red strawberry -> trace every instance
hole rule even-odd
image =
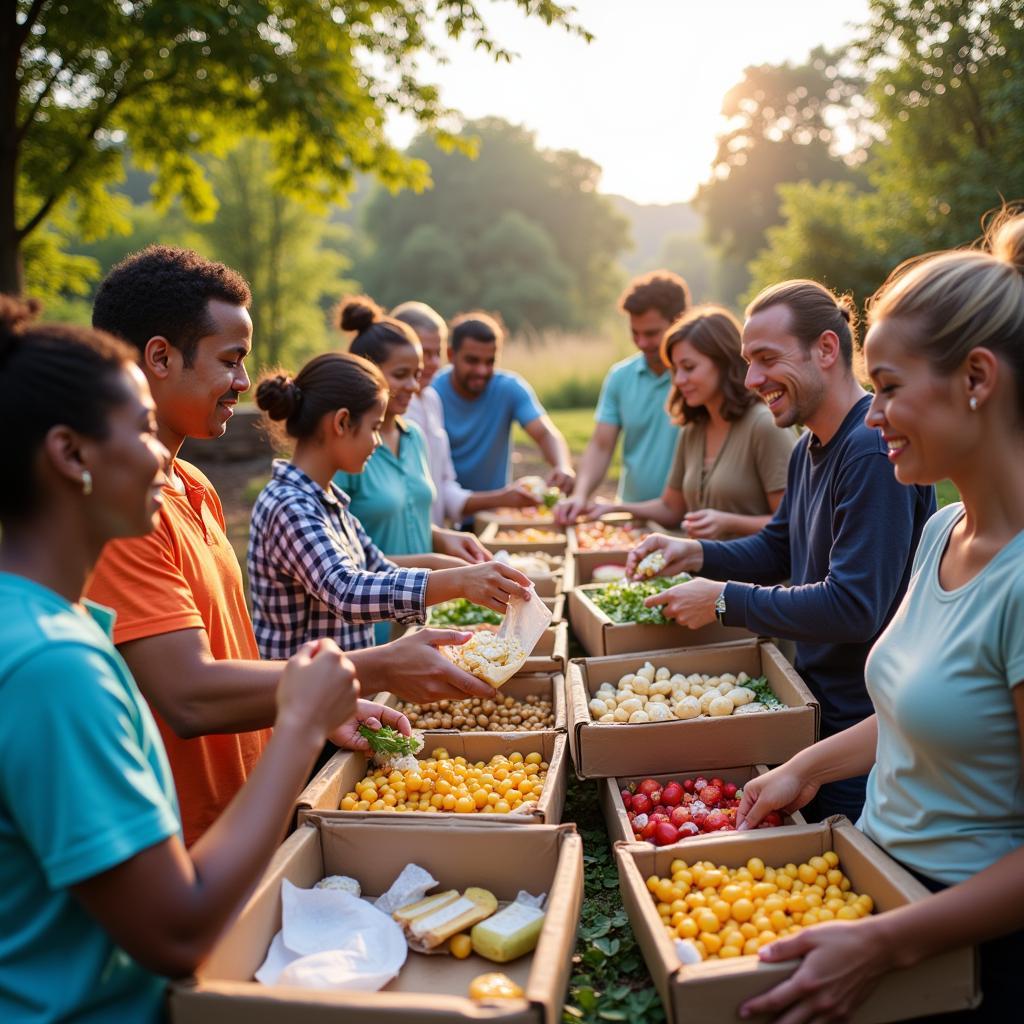
[[[639,792],[649,796],[654,793],[660,791],[661,785],[655,780],[647,778],[640,783],[637,788]]]
[[[657,825],[654,834],[654,841],[656,845],[661,846],[669,845],[677,841],[679,837],[678,829],[669,822],[662,822]]]
[[[632,797],[631,809],[638,814],[650,814],[652,807],[650,799],[645,793],[635,793]]]
[[[706,832],[716,831],[728,824],[728,820],[722,811],[718,810],[711,810],[707,815],[703,827]]]
[[[718,805],[722,797],[722,792],[721,788],[713,783],[708,783],[701,791],[701,799],[706,805],[710,807]]]
[[[691,822],[686,822],[679,826],[678,830],[679,838],[684,839],[699,834],[700,830],[694,822],[690,821]]]
[[[670,818],[671,822],[678,827],[691,820],[690,812],[685,806],[678,806],[672,809]]]
[[[693,779],[686,779],[681,783],[685,793],[689,794],[693,794],[695,788]]]
[[[731,799],[735,798],[737,793],[738,788],[736,784],[730,782],[723,785],[723,793],[726,798]]]
[[[667,806],[674,807],[680,804],[684,795],[682,786],[678,782],[672,781],[665,786],[662,791],[662,800]]]
[[[653,821],[648,820],[647,824],[641,830],[641,837],[646,840],[652,839],[653,836],[658,823]]]

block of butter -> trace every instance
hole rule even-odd
[[[453,889],[427,897],[415,903],[396,909],[392,915],[394,920],[407,930],[413,922],[438,910],[452,903],[460,897],[458,891]]]
[[[457,933],[464,931],[493,914],[497,909],[497,901],[493,894],[485,889],[470,887],[457,899],[426,915],[414,918],[408,926],[408,941],[411,948],[427,950],[435,948]]]
[[[543,910],[522,902],[515,902],[474,927],[471,934],[472,948],[478,954],[497,963],[505,963],[524,955],[536,948],[545,915]]]

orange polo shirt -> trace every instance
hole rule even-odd
[[[164,502],[155,531],[143,537],[118,540],[106,544],[85,596],[116,611],[115,645],[185,629],[204,629],[215,659],[260,659],[245,599],[239,563],[226,535],[223,509],[210,481],[192,465],[176,459],[175,471],[185,485],[184,495],[169,486],[163,489]],[[269,739],[270,729],[234,734],[214,734],[186,740],[178,736],[153,708],[164,741],[177,788],[186,843],[191,845],[216,819],[244,783]]]

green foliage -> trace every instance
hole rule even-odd
[[[258,132],[270,142],[278,189],[304,201],[334,199],[350,189],[357,172],[371,172],[390,187],[424,188],[430,177],[424,161],[395,149],[384,132],[388,113],[409,115],[445,146],[458,142],[446,127],[450,115],[433,84],[421,80],[419,66],[424,57],[443,57],[435,38],[467,38],[498,60],[513,56],[490,35],[474,0],[249,0],[245,3],[167,0],[80,0],[64,4],[16,0],[3,52],[18,69],[17,102],[0,104],[0,134],[17,142],[4,150],[0,193],[0,288],[15,287],[20,245],[61,208],[71,211],[86,238],[112,228],[110,186],[123,175],[123,153],[130,144],[140,167],[155,174],[154,197],[162,208],[178,197],[189,216],[210,218],[217,205],[199,155],[220,155],[239,136]],[[553,0],[511,0],[527,14],[590,38],[572,19],[572,9]],[[29,200],[15,218],[16,196]]]
[[[375,248],[356,263],[356,273],[368,292],[388,307],[413,297],[429,303],[446,316],[478,305],[499,311],[512,328],[593,325],[606,314],[620,283],[614,260],[627,241],[627,225],[608,200],[596,193],[599,167],[573,151],[547,152],[537,150],[533,134],[497,118],[470,123],[460,137],[464,148],[446,153],[429,137],[421,137],[410,147],[409,156],[429,163],[434,182],[429,192],[391,194],[382,188],[366,205],[365,226]],[[464,150],[473,141],[479,153],[474,161]]]

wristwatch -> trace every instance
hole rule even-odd
[[[724,616],[726,612],[725,589],[724,587],[715,603],[715,615],[719,624],[724,625]]]

